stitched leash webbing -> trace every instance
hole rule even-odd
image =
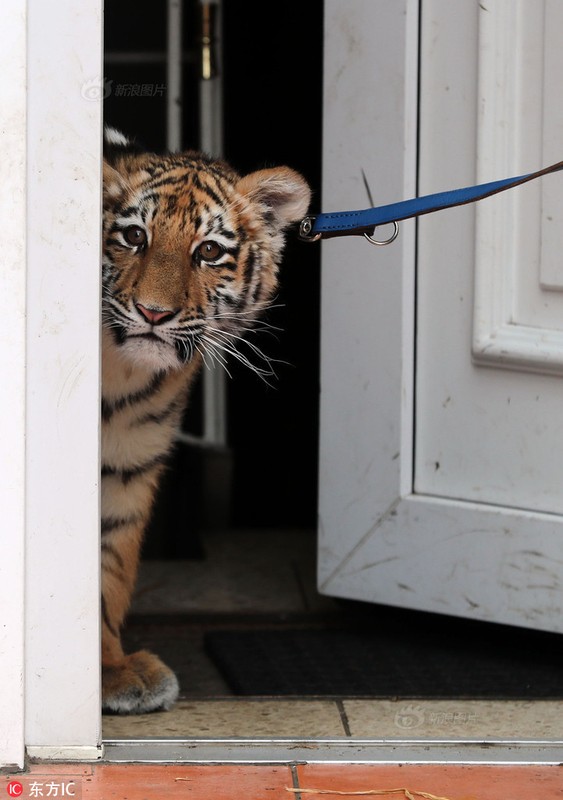
[[[300,237],[306,240],[313,241],[317,239],[348,235],[358,235],[371,234],[377,226],[387,224],[449,208],[474,202],[527,182],[547,174],[563,170],[563,160],[538,171],[515,177],[464,188],[442,192],[391,204],[363,210],[325,213],[306,216],[300,225]]]

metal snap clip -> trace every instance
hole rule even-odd
[[[313,230],[316,217],[312,216],[306,216],[301,222],[299,228],[299,237],[304,241],[311,242],[315,242],[321,238],[321,233],[313,234]]]

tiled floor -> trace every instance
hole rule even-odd
[[[314,615],[332,612],[339,607],[332,599],[319,595],[316,590],[316,548],[314,532],[309,530],[262,530],[238,531],[208,531],[203,541],[206,554],[205,560],[167,561],[148,561],[142,564],[138,584],[131,611],[134,618],[143,620],[142,630],[138,636],[135,625],[130,626],[128,636],[129,649],[151,647],[151,641],[142,640],[150,633],[150,619],[155,620],[160,640],[162,627],[177,617],[190,619],[193,623],[184,632],[181,681],[183,698],[217,697],[232,694],[202,645],[203,635],[213,621],[239,619],[248,615],[255,615],[265,620],[269,618],[283,619],[310,618]],[[167,653],[158,650],[165,661]]]
[[[169,712],[130,717],[106,716],[103,720],[104,739],[128,739],[158,737],[185,739],[263,738],[360,739],[479,739],[563,740],[563,701],[522,702],[459,700],[435,701],[410,699],[360,700],[345,698],[236,698],[202,648],[202,637],[210,619],[260,614],[265,618],[307,619],[338,612],[338,605],[331,599],[318,595],[315,589],[315,537],[310,531],[238,531],[234,532],[209,532],[204,541],[207,557],[204,561],[147,562],[143,566],[132,613],[153,621],[159,633],[175,615],[187,615],[195,622],[182,642],[185,666],[181,701]],[[150,627],[141,627],[141,636],[150,635]],[[140,640],[134,646],[151,645]]]
[[[104,740],[121,742],[107,747],[107,753],[133,753],[135,747],[189,743],[191,757],[171,763],[115,763],[143,758],[113,756],[113,762],[90,765],[34,764],[24,776],[0,776],[0,798],[3,794],[1,782],[19,781],[23,785],[20,797],[63,796],[86,800],[148,800],[152,798],[192,798],[196,800],[269,800],[367,796],[433,800],[563,800],[563,747],[551,746],[552,758],[542,758],[540,743],[563,742],[563,701],[506,702],[508,701],[320,698],[235,698],[202,650],[198,619],[203,630],[210,616],[257,613],[293,618],[332,613],[336,604],[314,592],[314,538],[305,532],[265,532],[262,541],[254,534],[212,534],[205,540],[209,558],[206,562],[145,563],[132,611],[162,627],[168,616],[189,614],[195,621],[191,636],[186,640],[188,684],[178,705],[170,712],[131,717],[105,716],[103,722]],[[532,742],[545,766],[518,764],[519,757],[509,756],[513,766],[495,764],[495,756],[481,759],[492,740],[504,740],[510,754],[510,742]],[[477,743],[477,764],[429,763],[435,742],[450,742],[447,762],[466,761],[460,741]],[[366,742],[383,742],[393,749],[393,758],[347,758],[348,752]],[[236,750],[237,740],[263,740],[272,759],[244,757],[245,750]],[[200,758],[216,739],[233,743],[230,758]],[[283,758],[275,753],[284,739],[288,756]],[[412,758],[412,743],[418,743],[420,758]],[[343,746],[344,758],[333,755],[340,742]],[[232,763],[186,763],[200,760]]]
[[[181,701],[173,711],[130,717],[113,716],[104,718],[104,738],[109,739],[164,737],[190,739],[206,738],[309,739],[448,740],[563,741],[563,701],[535,701],[531,702],[458,700],[383,700],[317,699],[298,700],[269,698],[219,699],[195,701]]]
[[[529,766],[369,765],[293,764],[271,766],[241,765],[194,766],[173,764],[165,765],[104,765],[73,767],[68,765],[34,766],[25,776],[0,776],[0,781],[6,788],[12,783],[14,794],[0,792],[4,796],[18,796],[25,800],[30,797],[73,797],[77,800],[151,800],[155,798],[189,798],[195,800],[280,800],[331,797],[377,796],[388,799],[465,800],[554,800],[563,796],[563,768],[559,766]]]
[[[316,536],[312,530],[246,530],[209,531],[204,534],[203,543],[206,559],[170,562],[147,561],[142,564],[131,614],[232,614],[255,613],[269,614],[314,613],[335,607],[333,601],[318,594],[316,590]]]

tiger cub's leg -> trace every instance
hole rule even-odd
[[[142,713],[169,708],[178,697],[179,688],[176,676],[157,656],[145,650],[126,655],[122,647],[120,630],[128,609],[136,580],[141,542],[148,519],[148,512],[143,518],[133,514],[128,518],[102,517],[102,706],[104,711],[118,713]],[[105,493],[111,493],[113,481],[123,481],[123,476],[112,475],[103,477]],[[134,491],[135,485],[126,488]]]

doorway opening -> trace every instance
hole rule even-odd
[[[229,375],[219,375],[219,398],[216,403],[217,386],[202,378],[192,396],[170,466],[163,481],[144,546],[138,588],[124,636],[127,649],[152,648],[179,673],[183,699],[232,694],[204,647],[210,631],[257,614],[275,619],[308,613],[312,604],[324,604],[315,592],[320,314],[320,249],[298,241],[296,231],[289,231],[280,272],[280,288],[266,319],[269,327],[251,340],[272,362],[275,373],[264,380],[232,358],[228,365]],[[177,4],[105,0],[105,123],[132,137],[149,150],[164,152],[170,145],[170,109],[175,114],[181,149],[221,149],[209,154],[225,158],[240,174],[284,163],[300,172],[312,187],[315,206],[320,206],[322,115],[322,80],[323,2],[289,3],[273,24],[263,8],[224,3],[203,5],[197,0],[183,0],[179,17]],[[171,79],[170,13],[182,24],[176,38],[176,72]],[[213,414],[220,414],[223,436],[208,435],[210,401]],[[203,95],[211,87],[212,120],[204,120]],[[171,92],[180,87],[181,109],[175,108]]]
[[[259,733],[265,716],[275,720],[277,735],[348,736],[354,731],[352,707],[339,697],[371,697],[365,666],[374,646],[380,650],[388,643],[381,692],[389,698],[420,696],[421,684],[411,685],[396,659],[444,665],[428,696],[462,696],[465,690],[451,684],[451,676],[461,662],[466,668],[477,651],[490,651],[487,685],[482,671],[464,670],[479,683],[464,688],[471,696],[498,698],[501,677],[515,677],[514,653],[521,649],[523,632],[504,632],[476,623],[352,603],[343,605],[317,594],[315,587],[319,369],[320,285],[319,248],[300,243],[290,235],[281,272],[281,289],[267,321],[278,330],[275,337],[265,333],[259,347],[276,361],[277,378],[269,386],[236,362],[228,365],[233,377],[226,381],[225,442],[205,442],[206,387],[201,385],[184,419],[184,427],[147,536],[139,584],[124,638],[129,649],[153,648],[179,675],[182,688],[178,728],[170,715],[152,715],[150,720],[107,719],[104,731],[110,737],[153,735],[246,735]],[[314,190],[314,207],[320,207],[322,119],[322,0],[286,4],[273,25],[261,8],[247,12],[225,2],[216,34],[217,75],[222,83],[222,155],[240,172],[286,163],[304,174]],[[106,0],[106,121],[155,151],[166,150],[168,99],[167,6]],[[182,17],[181,104],[182,148],[201,146],[200,71],[203,44],[199,2],[184,0]],[[349,668],[312,689],[306,685],[303,647],[328,630],[340,636],[319,638],[320,661],[342,663],[340,649],[349,656]],[[397,735],[417,722],[417,707],[389,707],[392,730]],[[304,696],[308,705],[297,723],[285,706],[267,705],[264,696]],[[552,697],[555,685],[533,672],[538,661],[532,663],[532,696]],[[530,653],[553,652],[554,637],[529,633]],[[242,717],[223,705],[226,698],[245,698]],[[226,727],[210,724],[209,700],[215,703]],[[514,689],[505,683],[504,696],[522,696],[523,677]],[[364,632],[380,633],[375,645],[366,643]],[[452,663],[449,645],[454,638],[460,643]],[[316,702],[314,719],[308,711]]]
[[[154,520],[157,532],[147,538],[145,556],[165,558],[197,555],[199,531],[219,522],[233,528],[314,528],[316,524],[319,367],[319,249],[303,245],[292,232],[288,237],[277,296],[266,320],[273,327],[255,342],[272,361],[277,375],[263,381],[238,362],[229,363],[224,426],[227,432],[227,447],[222,459],[206,453],[205,441],[179,445],[177,461],[169,475],[170,491],[189,504],[184,508],[176,507],[168,492]],[[316,204],[320,203],[322,68],[322,1],[316,0],[303,8],[291,3],[273,26],[256,10],[241,13],[241,7],[226,3],[216,17],[212,56],[216,71],[211,81],[221,79],[222,102],[215,125],[221,129],[222,153],[211,153],[224,158],[242,174],[263,167],[286,164],[302,173],[313,189]],[[105,122],[135,137],[142,145],[159,152],[167,147],[167,5],[108,1],[105,5]],[[202,51],[201,4],[192,0],[184,0],[182,16],[182,148],[202,149],[199,107]],[[204,402],[199,395],[190,405],[184,425],[187,435],[200,436],[205,425]],[[206,470],[222,470],[212,482]],[[180,513],[186,520],[180,534],[177,523]],[[209,495],[218,480],[222,488]]]

